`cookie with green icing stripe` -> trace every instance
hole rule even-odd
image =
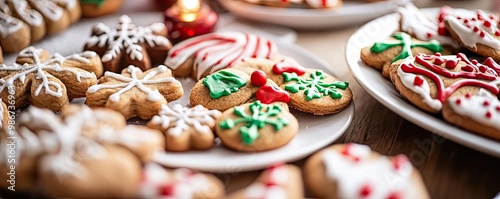
[[[298,131],[298,121],[289,111],[276,103],[264,104],[259,101],[245,104],[240,106],[236,106],[224,112],[220,118],[216,121],[216,133],[219,137],[224,145],[229,148],[238,151],[248,152],[265,151],[281,147],[291,141]]]
[[[410,35],[406,33],[400,32],[396,32],[391,37],[384,41],[376,41],[373,45],[365,47],[361,51],[361,58],[363,62],[372,67],[378,70],[381,70],[384,77],[389,78],[389,66],[394,62],[408,57],[412,57],[420,53],[428,54],[432,54],[439,52],[442,54],[450,54],[451,52],[443,47],[438,41],[434,40],[426,41],[422,41],[414,38]]]

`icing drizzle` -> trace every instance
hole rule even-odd
[[[138,79],[137,73],[142,71],[137,67],[130,65],[127,69],[127,73],[131,75],[131,77],[127,77],[122,75],[107,71],[105,72],[104,77],[112,78],[120,83],[113,84],[100,84],[94,85],[89,88],[87,92],[94,93],[102,89],[110,89],[121,88],[120,90],[110,95],[109,100],[115,103],[119,101],[121,95],[135,87],[147,94],[147,99],[150,101],[158,101],[162,99],[162,94],[157,90],[153,90],[146,85],[156,84],[163,83],[173,83],[180,84],[175,78],[171,77],[167,77],[156,79],[154,79],[157,75],[168,72],[168,67],[161,65],[156,68],[150,70],[142,79]]]
[[[234,32],[223,32],[204,35],[188,39],[177,44],[169,51],[165,64],[170,68],[174,70],[178,68],[191,57],[194,57],[193,69],[197,79],[201,79],[204,74],[211,74],[224,68],[233,66],[239,63],[245,58],[262,58],[271,59],[275,58],[278,53],[276,45],[272,41],[259,36],[246,33]]]
[[[196,106],[191,108],[183,107],[179,104],[175,104],[171,109],[167,105],[163,104],[160,111],[158,115],[154,116],[151,121],[154,125],[160,125],[164,129],[168,129],[167,133],[172,136],[180,136],[183,132],[193,128],[197,134],[198,133],[204,134],[211,133],[211,128],[215,125],[215,121],[221,114],[221,112],[217,110],[209,110],[201,105]]]
[[[19,57],[25,57],[32,58],[34,62],[32,65],[28,64],[19,65],[14,63],[12,66],[0,65],[0,71],[7,71],[13,74],[6,79],[0,79],[1,86],[0,87],[0,94],[5,89],[13,85],[16,80],[25,83],[26,77],[30,74],[35,74],[36,79],[42,79],[42,81],[34,92],[34,96],[38,96],[42,90],[46,94],[58,97],[63,97],[63,92],[62,85],[48,78],[55,78],[50,73],[68,72],[76,76],[77,81],[81,82],[81,78],[96,78],[95,74],[93,73],[82,70],[76,70],[76,68],[67,67],[63,67],[65,60],[85,61],[85,63],[97,55],[92,52],[86,52],[65,57],[55,53],[52,58],[44,62],[41,62],[40,57],[43,50],[33,47],[29,47],[24,49],[19,53]],[[56,89],[52,91],[51,87]]]
[[[431,40],[425,43],[414,43],[412,37],[406,33],[398,32],[393,35],[393,38],[397,39],[397,41],[383,42],[376,42],[369,50],[376,53],[380,53],[389,49],[396,46],[401,46],[402,48],[401,52],[394,58],[393,57],[392,62],[409,57],[413,57],[411,49],[415,47],[420,47],[425,48],[434,52],[441,52],[443,49],[441,45],[435,40]]]

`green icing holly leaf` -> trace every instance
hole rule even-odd
[[[311,100],[316,98],[320,98],[323,96],[329,96],[334,99],[342,98],[342,95],[337,89],[345,90],[349,85],[348,81],[343,82],[337,81],[330,83],[326,83],[322,81],[327,77],[322,70],[316,70],[315,73],[310,73],[310,78],[304,79],[300,77],[295,73],[288,73],[284,72],[283,75],[285,82],[295,81],[295,84],[290,84],[285,86],[285,90],[295,93],[299,92],[300,90],[304,90],[304,94],[306,95],[306,100]]]
[[[435,40],[431,40],[428,42],[417,43],[413,43],[411,35],[404,33],[401,32],[393,34],[393,38],[397,39],[397,41],[383,42],[376,42],[369,50],[376,53],[380,53],[390,48],[397,46],[402,46],[402,50],[392,61],[392,62],[412,56],[411,49],[415,47],[421,47],[425,48],[434,52],[439,52],[443,51],[443,49],[439,42]]]
[[[289,121],[284,118],[270,118],[276,116],[282,111],[282,107],[274,104],[267,106],[267,109],[265,110],[264,106],[260,101],[256,101],[249,106],[251,112],[251,116],[247,114],[244,107],[238,106],[234,107],[234,114],[240,118],[236,119],[227,119],[219,123],[220,127],[223,129],[229,129],[233,128],[240,123],[244,123],[245,125],[240,127],[239,131],[244,144],[249,145],[253,143],[260,136],[259,129],[261,129],[266,125],[272,125],[276,131],[281,130],[284,126],[288,125]]]
[[[99,6],[103,4],[106,0],[80,0],[81,3],[85,3],[92,4]]]
[[[203,80],[203,84],[209,89],[211,98],[216,99],[221,98],[219,97],[230,95],[230,94],[238,91],[242,87],[247,84],[247,80],[233,73],[228,71],[223,70],[212,74],[208,76]]]

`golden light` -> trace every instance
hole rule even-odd
[[[200,9],[200,0],[178,0],[177,4],[179,8],[180,11],[184,13],[195,13],[199,11]]]

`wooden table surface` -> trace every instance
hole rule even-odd
[[[362,89],[349,73],[345,59],[345,46],[349,37],[360,26],[318,31],[298,31],[298,39],[296,43],[325,60],[339,74],[341,79],[350,81],[350,86],[354,93],[355,117],[350,127],[344,135],[334,143],[354,142],[366,144],[376,151],[387,155],[406,154],[421,173],[432,198],[493,198],[500,190],[500,159],[479,152],[438,136],[402,118],[378,102]],[[486,0],[469,0],[465,1],[416,1],[418,7],[430,7],[444,5],[449,5],[456,7],[491,9],[494,1]],[[223,174],[219,176],[225,184],[229,193],[249,185],[258,175],[260,171],[235,174]],[[130,12],[150,10],[153,5],[133,3],[142,1],[127,1],[121,12]],[[293,163],[299,166],[303,165],[304,159]]]

